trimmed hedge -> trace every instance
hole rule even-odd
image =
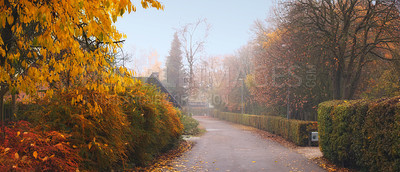
[[[310,121],[292,120],[294,119],[289,120],[285,118],[274,116],[266,116],[254,115],[242,114],[225,112],[215,111],[211,114],[215,117],[224,120],[232,122],[250,126],[263,130],[279,135],[288,140],[300,146],[305,146],[309,145],[309,140],[311,132],[317,131],[317,122]],[[319,143],[312,143],[313,145],[317,145]]]
[[[363,171],[400,171],[400,96],[388,99],[370,100],[338,101],[332,101],[321,103],[318,109],[318,116],[320,148],[324,156],[331,161],[344,166],[357,168]]]

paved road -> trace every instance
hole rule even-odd
[[[317,172],[324,170],[300,154],[285,147],[273,141],[262,138],[252,132],[243,130],[236,127],[227,122],[208,117],[193,117],[198,120],[202,126],[206,128],[207,132],[199,138],[195,139],[195,144],[191,151],[187,152],[174,162],[175,169],[177,167],[179,171],[220,171],[245,172],[268,171],[275,172],[304,171],[308,172],[312,171]]]

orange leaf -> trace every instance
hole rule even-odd
[[[37,151],[36,150],[35,152],[34,150],[33,155],[35,158],[36,160],[38,155]]]

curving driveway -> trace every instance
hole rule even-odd
[[[297,171],[313,172],[325,171],[302,155],[279,144],[273,141],[262,138],[249,131],[243,130],[240,129],[227,122],[218,120],[210,117],[206,117],[194,116],[207,131],[204,135],[198,138],[192,138],[195,144],[191,151],[187,152],[176,160],[173,163],[174,168],[180,171],[211,171],[254,172],[261,171],[282,172]]]

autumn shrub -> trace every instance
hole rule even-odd
[[[252,115],[235,113],[215,111],[212,111],[213,116],[220,119],[225,120],[232,122],[250,126],[273,133],[279,135],[288,140],[300,146],[306,146],[310,144],[309,140],[311,132],[317,131],[317,122],[309,121],[304,121],[291,119],[289,120],[285,118],[276,116],[270,116]],[[310,143],[313,145],[317,145],[319,143]]]
[[[122,106],[123,111],[127,116],[128,121],[131,123],[130,128],[132,134],[129,143],[128,157],[130,161],[134,166],[139,165],[146,165],[152,161],[154,157],[172,147],[177,141],[181,134],[182,128],[183,128],[179,118],[179,110],[175,109],[171,103],[166,100],[166,95],[160,93],[156,87],[138,82],[134,85],[127,88],[125,92],[120,94],[120,98],[122,103],[121,108]]]
[[[77,171],[81,159],[78,154],[78,150],[70,147],[70,143],[68,141],[70,136],[56,131],[41,131],[36,128],[32,128],[31,124],[25,121],[19,121],[5,127],[6,139],[0,147],[0,171]]]
[[[46,98],[39,100],[35,106],[31,106],[31,110],[26,110],[23,116],[37,126],[46,131],[57,131],[71,135],[68,140],[72,148],[77,148],[82,159],[81,168],[99,171],[106,171],[120,168],[124,163],[127,157],[127,145],[130,138],[130,124],[127,119],[120,106],[120,102],[118,96],[83,88],[77,88],[70,91],[61,91],[50,98]]]
[[[400,97],[373,100],[336,101],[323,102],[319,106],[318,111],[318,115],[320,144],[320,148],[324,156],[331,161],[341,165],[358,168],[363,171],[400,171],[400,117]]]
[[[78,88],[73,91],[61,91],[50,98],[48,97],[38,100],[34,104],[26,105],[18,116],[19,120],[23,119],[31,122],[40,129],[46,131],[56,131],[72,135],[67,139],[71,147],[79,150],[79,155],[82,159],[80,166],[81,169],[99,171],[120,170],[139,165],[146,165],[153,160],[154,157],[168,150],[176,144],[182,132],[183,127],[180,121],[180,111],[167,101],[166,96],[153,86],[137,82],[117,95],[83,88]]]

